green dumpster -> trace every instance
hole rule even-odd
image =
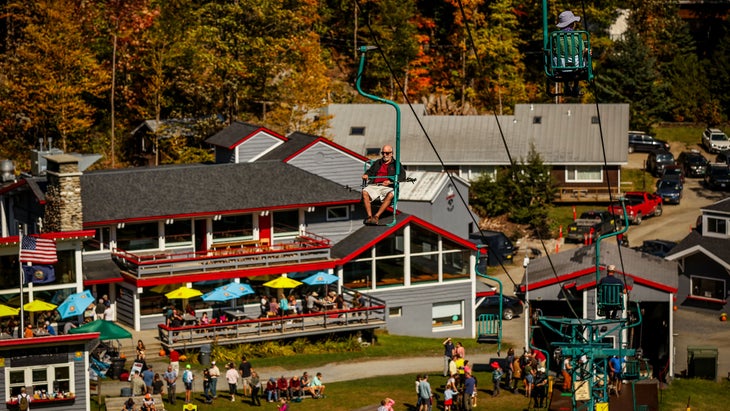
[[[688,347],[687,352],[688,376],[691,378],[698,378],[716,381],[717,375],[718,349],[711,347],[697,347]]]

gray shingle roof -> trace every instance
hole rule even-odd
[[[532,143],[546,164],[574,165],[589,164],[603,164],[603,152],[601,148],[601,134],[596,120],[599,113],[595,105],[571,104],[524,104],[516,106],[514,116],[447,116],[425,115],[422,105],[414,105],[416,114],[445,163],[449,165],[471,165],[488,166],[509,164],[505,142],[513,160],[526,159]],[[327,107],[327,114],[333,116],[327,134],[333,135],[335,142],[357,153],[365,154],[367,148],[393,144],[395,139],[395,111],[391,106],[380,104],[333,104]],[[625,104],[599,104],[602,130],[608,165],[627,164],[629,106]],[[438,160],[416,118],[408,106],[401,107],[402,114],[400,160],[405,165],[439,165]],[[365,127],[365,135],[351,135],[351,127]]]
[[[231,148],[242,139],[252,134],[258,130],[263,130],[270,134],[276,135],[273,132],[260,126],[236,121],[231,124],[212,136],[206,139],[206,143],[221,147]]]
[[[258,161],[254,163],[205,165],[198,164],[96,171],[83,174],[81,178],[84,224],[149,218],[214,214],[233,211],[284,208],[323,204],[359,202],[359,192],[349,190],[335,183],[279,161]]]
[[[285,144],[280,145],[270,152],[264,155],[260,160],[277,160],[282,161],[289,157],[313,142],[319,138],[309,134],[298,132],[296,132],[289,135]]]
[[[620,257],[618,246],[609,239],[601,243],[601,265],[615,264],[618,272],[623,272],[636,278],[638,283],[641,279],[654,284],[659,284],[672,289],[676,291],[678,286],[677,263],[636,251],[626,247],[622,247]],[[573,275],[577,276],[569,281],[576,281],[580,283],[590,282],[591,279],[595,280],[595,246],[586,246],[550,255],[550,259],[543,257],[532,260],[529,266],[529,280],[530,284],[544,283],[545,286],[557,282],[556,275],[564,281],[565,276]],[[554,273],[550,261],[554,267]]]
[[[712,211],[716,213],[730,213],[730,197],[724,199],[710,205],[701,208],[702,211]]]
[[[729,268],[730,268],[730,249],[728,246],[730,243],[727,238],[716,238],[703,236],[698,231],[694,230],[678,243],[665,258],[669,260],[677,260],[692,254],[699,253],[703,253]]]

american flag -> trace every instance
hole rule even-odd
[[[55,240],[28,236],[24,236],[22,240],[20,254],[20,262],[28,262],[36,264],[54,264],[58,261],[56,252],[57,252]]]

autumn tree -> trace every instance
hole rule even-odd
[[[0,104],[3,117],[21,119],[22,127],[16,127],[11,131],[24,135],[27,146],[34,146],[36,138],[59,138],[62,150],[84,150],[89,144],[89,128],[94,124],[97,108],[91,103],[104,92],[106,76],[94,55],[87,47],[88,40],[77,16],[83,13],[82,5],[70,0],[48,1],[43,0],[18,7],[14,4],[7,6],[13,18],[23,22],[22,33],[18,33],[17,42],[11,52],[5,53],[0,61],[1,71],[6,74],[2,93],[6,97]]]

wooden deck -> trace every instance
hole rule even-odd
[[[317,313],[257,319],[248,319],[208,325],[194,325],[178,327],[170,327],[163,324],[158,325],[159,338],[161,346],[167,350],[174,349],[178,350],[200,347],[214,342],[218,345],[228,345],[302,337],[316,335],[377,329],[385,326],[385,305],[377,305],[364,308],[343,310],[333,310]]]

